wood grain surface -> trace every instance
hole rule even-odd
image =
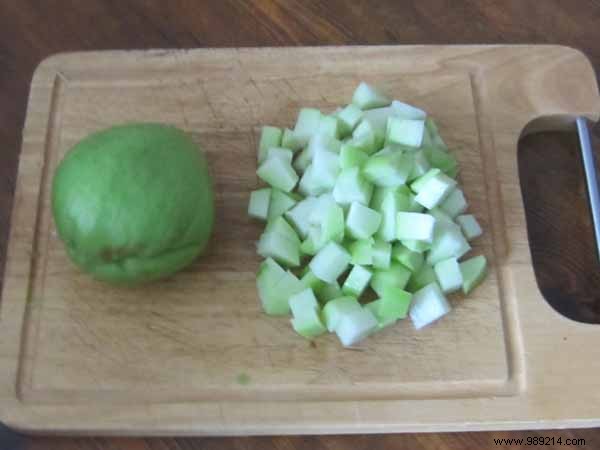
[[[575,46],[585,51],[598,71],[600,60],[600,31],[596,25],[600,17],[600,5],[592,0],[577,2],[564,1],[464,2],[424,1],[404,6],[395,3],[345,2],[294,3],[282,2],[247,3],[243,2],[92,2],[2,2],[0,10],[0,87],[2,94],[0,105],[0,141],[3,145],[3,163],[0,168],[0,188],[1,228],[5,243],[15,176],[28,87],[33,68],[44,57],[57,51],[86,49],[280,45],[430,43],[557,43]],[[533,140],[521,148],[521,167],[531,167],[536,172],[526,185],[536,188],[524,196],[531,209],[528,214],[533,257],[537,262],[538,280],[547,296],[555,295],[563,304],[579,294],[589,306],[586,317],[593,317],[598,281],[594,274],[593,245],[575,245],[573,239],[563,246],[547,241],[549,230],[567,230],[574,236],[590,237],[589,220],[585,218],[585,191],[580,175],[562,169],[575,160],[573,146],[557,144],[556,158],[548,158],[536,153]],[[327,437],[171,440],[64,439],[28,438],[26,448],[130,449],[261,448],[398,448],[405,445],[414,448],[495,448],[493,437],[521,437],[524,433],[470,433],[360,437]],[[586,438],[586,447],[593,448],[600,438],[593,430],[580,431],[540,432],[528,435]],[[540,188],[552,174],[567,190],[556,196],[556,183],[551,183],[547,189]],[[568,138],[558,138],[568,144]]]
[[[552,312],[536,288],[518,179],[517,146],[523,127],[533,119],[538,129],[552,118],[585,114],[596,120],[600,112],[600,98],[594,72],[584,55],[566,46],[496,45],[408,46],[349,46],[65,53],[45,60],[34,74],[25,126],[4,282],[2,318],[0,325],[0,412],[7,422],[25,430],[75,433],[148,434],[239,434],[466,430],[598,424],[600,409],[585,404],[598,382],[580,369],[597,370],[600,329],[572,322]],[[259,261],[252,245],[261,228],[245,214],[249,191],[257,186],[255,151],[259,124],[291,125],[301,104],[329,111],[347,100],[360,79],[367,79],[385,91],[434,113],[442,134],[461,165],[460,182],[471,208],[487,233],[473,243],[473,254],[486,254],[490,267],[486,281],[466,300],[453,296],[454,313],[426,331],[416,331],[407,320],[376,335],[350,351],[342,351],[333,335],[309,344],[295,335],[285,319],[265,318],[256,295],[255,276]],[[128,121],[166,122],[187,130],[204,148],[212,170],[216,194],[216,231],[205,255],[180,274],[163,282],[124,290],[99,283],[74,268],[56,235],[50,211],[50,187],[57,165],[70,147],[92,131]],[[556,391],[576,369],[578,390]],[[577,352],[586,342],[591,347],[589,356]],[[241,375],[250,381],[242,385],[236,381]]]

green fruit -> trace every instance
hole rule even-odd
[[[214,212],[212,184],[204,154],[186,133],[176,128],[158,124],[129,124],[111,128],[92,134],[75,145],[67,154],[58,167],[53,180],[52,193],[52,209],[58,233],[74,263],[98,279],[114,283],[133,284],[158,279],[172,274],[190,264],[203,250],[210,236],[213,226]]]

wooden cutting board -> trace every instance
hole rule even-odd
[[[517,168],[517,143],[522,131],[568,126],[576,114],[598,119],[600,99],[593,69],[584,55],[574,49],[556,46],[392,46],[384,47],[339,47],[138,51],[61,54],[43,61],[33,77],[18,175],[0,314],[0,419],[13,427],[33,431],[116,434],[248,434],[380,432],[594,426],[600,425],[600,326],[573,322],[554,311],[539,293],[532,267]],[[472,209],[486,231],[473,250],[486,255],[491,264],[489,277],[469,298],[453,297],[454,311],[437,324],[417,332],[407,320],[370,338],[355,349],[342,349],[334,335],[310,343],[294,334],[286,318],[269,318],[261,313],[255,289],[255,273],[259,261],[253,245],[262,227],[245,216],[249,192],[257,186],[255,149],[260,125],[292,126],[299,106],[311,106],[327,110],[347,102],[359,80],[366,80],[398,98],[430,110],[462,166],[461,180]],[[187,270],[166,281],[139,288],[113,288],[87,278],[70,263],[56,234],[49,207],[50,183],[57,164],[72,145],[90,132],[126,121],[159,121],[187,129],[207,152],[216,183],[217,221],[212,243],[206,254]]]

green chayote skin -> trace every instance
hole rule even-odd
[[[59,236],[64,243],[72,261],[95,278],[117,284],[137,284],[168,276],[187,266],[202,252],[210,237],[214,220],[214,205],[212,184],[205,155],[186,133],[174,127],[158,124],[129,124],[110,128],[90,135],[75,145],[61,162],[54,176],[52,190],[52,209]]]

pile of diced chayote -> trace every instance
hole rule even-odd
[[[416,328],[422,328],[448,313],[452,308],[444,295],[460,290],[467,294],[485,278],[487,262],[483,255],[461,260],[471,249],[469,242],[483,233],[474,215],[466,214],[467,202],[457,182],[458,164],[442,139],[434,121],[421,109],[390,98],[363,81],[355,90],[351,103],[328,115],[314,108],[301,108],[293,130],[267,126],[262,128],[258,152],[258,177],[270,186],[251,192],[248,215],[267,223],[257,245],[258,253],[264,258],[257,275],[257,288],[264,311],[270,315],[292,315],[291,324],[297,333],[311,339],[328,331],[336,333],[344,347],[351,345],[409,315]],[[376,299],[365,304],[361,299],[369,288],[374,291]]]

